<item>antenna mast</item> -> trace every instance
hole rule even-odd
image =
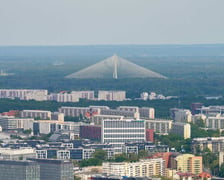
[[[114,62],[114,67],[113,78],[116,79],[118,78],[117,73],[117,59],[118,59],[116,55],[115,54],[113,58]]]

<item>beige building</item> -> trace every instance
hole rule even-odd
[[[172,124],[172,128],[170,132],[179,136],[183,137],[185,139],[191,138],[191,125],[188,123],[184,123],[176,122]]]
[[[122,101],[126,100],[126,91],[99,91],[98,94],[98,100],[113,101]]]
[[[164,167],[165,161],[161,158],[156,158],[158,159],[154,159],[140,160],[142,161],[132,163],[128,162],[116,163],[107,162],[103,163],[103,173],[107,174],[108,175],[127,176],[136,177],[143,177],[160,176],[164,176],[165,174],[165,165]]]
[[[181,155],[180,155],[175,158],[176,162],[176,164],[177,168],[176,166],[177,171],[186,172],[187,172],[198,175],[199,174],[202,172],[202,167],[203,169],[202,162],[202,156],[195,156],[192,154],[183,154]]]

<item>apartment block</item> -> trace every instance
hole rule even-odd
[[[185,139],[187,139],[191,137],[191,125],[188,123],[184,123],[176,122],[172,124],[172,127],[170,133],[172,133],[182,137]]]
[[[187,172],[198,175],[199,174],[202,172],[202,156],[195,156],[192,154],[184,154],[180,155],[175,158],[177,166],[176,169],[179,171],[183,172]]]
[[[154,159],[142,160],[138,162],[131,163],[125,162],[119,163],[115,163],[107,162],[103,163],[103,173],[105,173],[107,175],[125,176],[132,177],[144,177],[159,176],[163,176],[165,175],[165,171],[164,160],[161,158],[157,158],[159,159]]]
[[[140,109],[139,107],[140,118],[143,119],[155,119],[155,109],[150,107],[141,107]]]
[[[48,95],[48,100],[52,101],[63,102],[79,102],[79,96],[78,94],[68,93],[50,93],[52,94]]]
[[[42,101],[47,100],[47,96],[48,92],[47,90],[35,89],[0,89],[0,98],[9,98],[13,99],[18,98],[21,100],[31,100]]]
[[[140,119],[140,117],[139,112],[126,111],[122,110],[114,109],[104,109],[100,110],[100,115],[111,115],[120,116],[124,116],[125,118],[134,119],[132,118],[136,119]]]
[[[194,153],[197,153],[198,148],[202,151],[206,149],[209,149],[211,152],[216,153],[223,151],[224,151],[224,137],[208,137],[206,138],[194,138],[192,141],[192,149]]]
[[[9,116],[0,116],[0,126],[1,126],[3,130],[9,130],[18,129],[22,129],[26,130],[31,129],[31,130],[33,129],[33,125],[34,119],[32,118],[17,118]]]
[[[218,114],[214,114],[212,117],[211,114],[207,116],[206,120],[205,118],[205,123],[206,127],[213,129],[224,129],[224,115],[219,113]]]
[[[126,100],[126,92],[124,91],[99,91],[98,94],[98,100],[113,101],[122,101]]]
[[[80,97],[82,99],[95,100],[94,91],[72,91],[71,94],[76,94],[80,100]]]
[[[99,114],[100,113],[100,109],[96,108],[95,110],[95,108],[85,107],[60,107],[59,110],[60,113],[64,113],[65,116],[78,117],[81,115],[82,116],[86,116],[87,113]]]
[[[175,122],[189,123],[192,122],[192,115],[190,110],[186,109],[183,109],[174,108],[170,109],[171,117]]]
[[[154,120],[146,120],[146,129],[153,129],[156,134],[165,135],[167,135],[172,127],[172,120],[156,119]]]
[[[49,121],[51,117],[51,113],[50,111],[38,110],[22,110],[20,113],[20,117],[25,118],[36,118],[44,120],[48,119]]]
[[[114,120],[112,119],[117,120],[123,120],[124,118],[124,116],[112,115],[95,115],[91,117],[90,118],[90,122],[94,124],[95,125],[101,125],[103,120],[108,120],[106,119]]]

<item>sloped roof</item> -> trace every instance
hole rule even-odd
[[[113,56],[106,59],[88,67],[83,69],[79,71],[66,76],[66,78],[88,79],[109,79],[114,78],[112,79],[129,78],[168,78],[156,72],[155,72],[140,66],[133,63],[116,55],[113,55]]]

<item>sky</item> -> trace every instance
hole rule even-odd
[[[23,45],[76,45],[121,44],[209,44],[224,43],[224,0],[0,0],[0,46]]]

